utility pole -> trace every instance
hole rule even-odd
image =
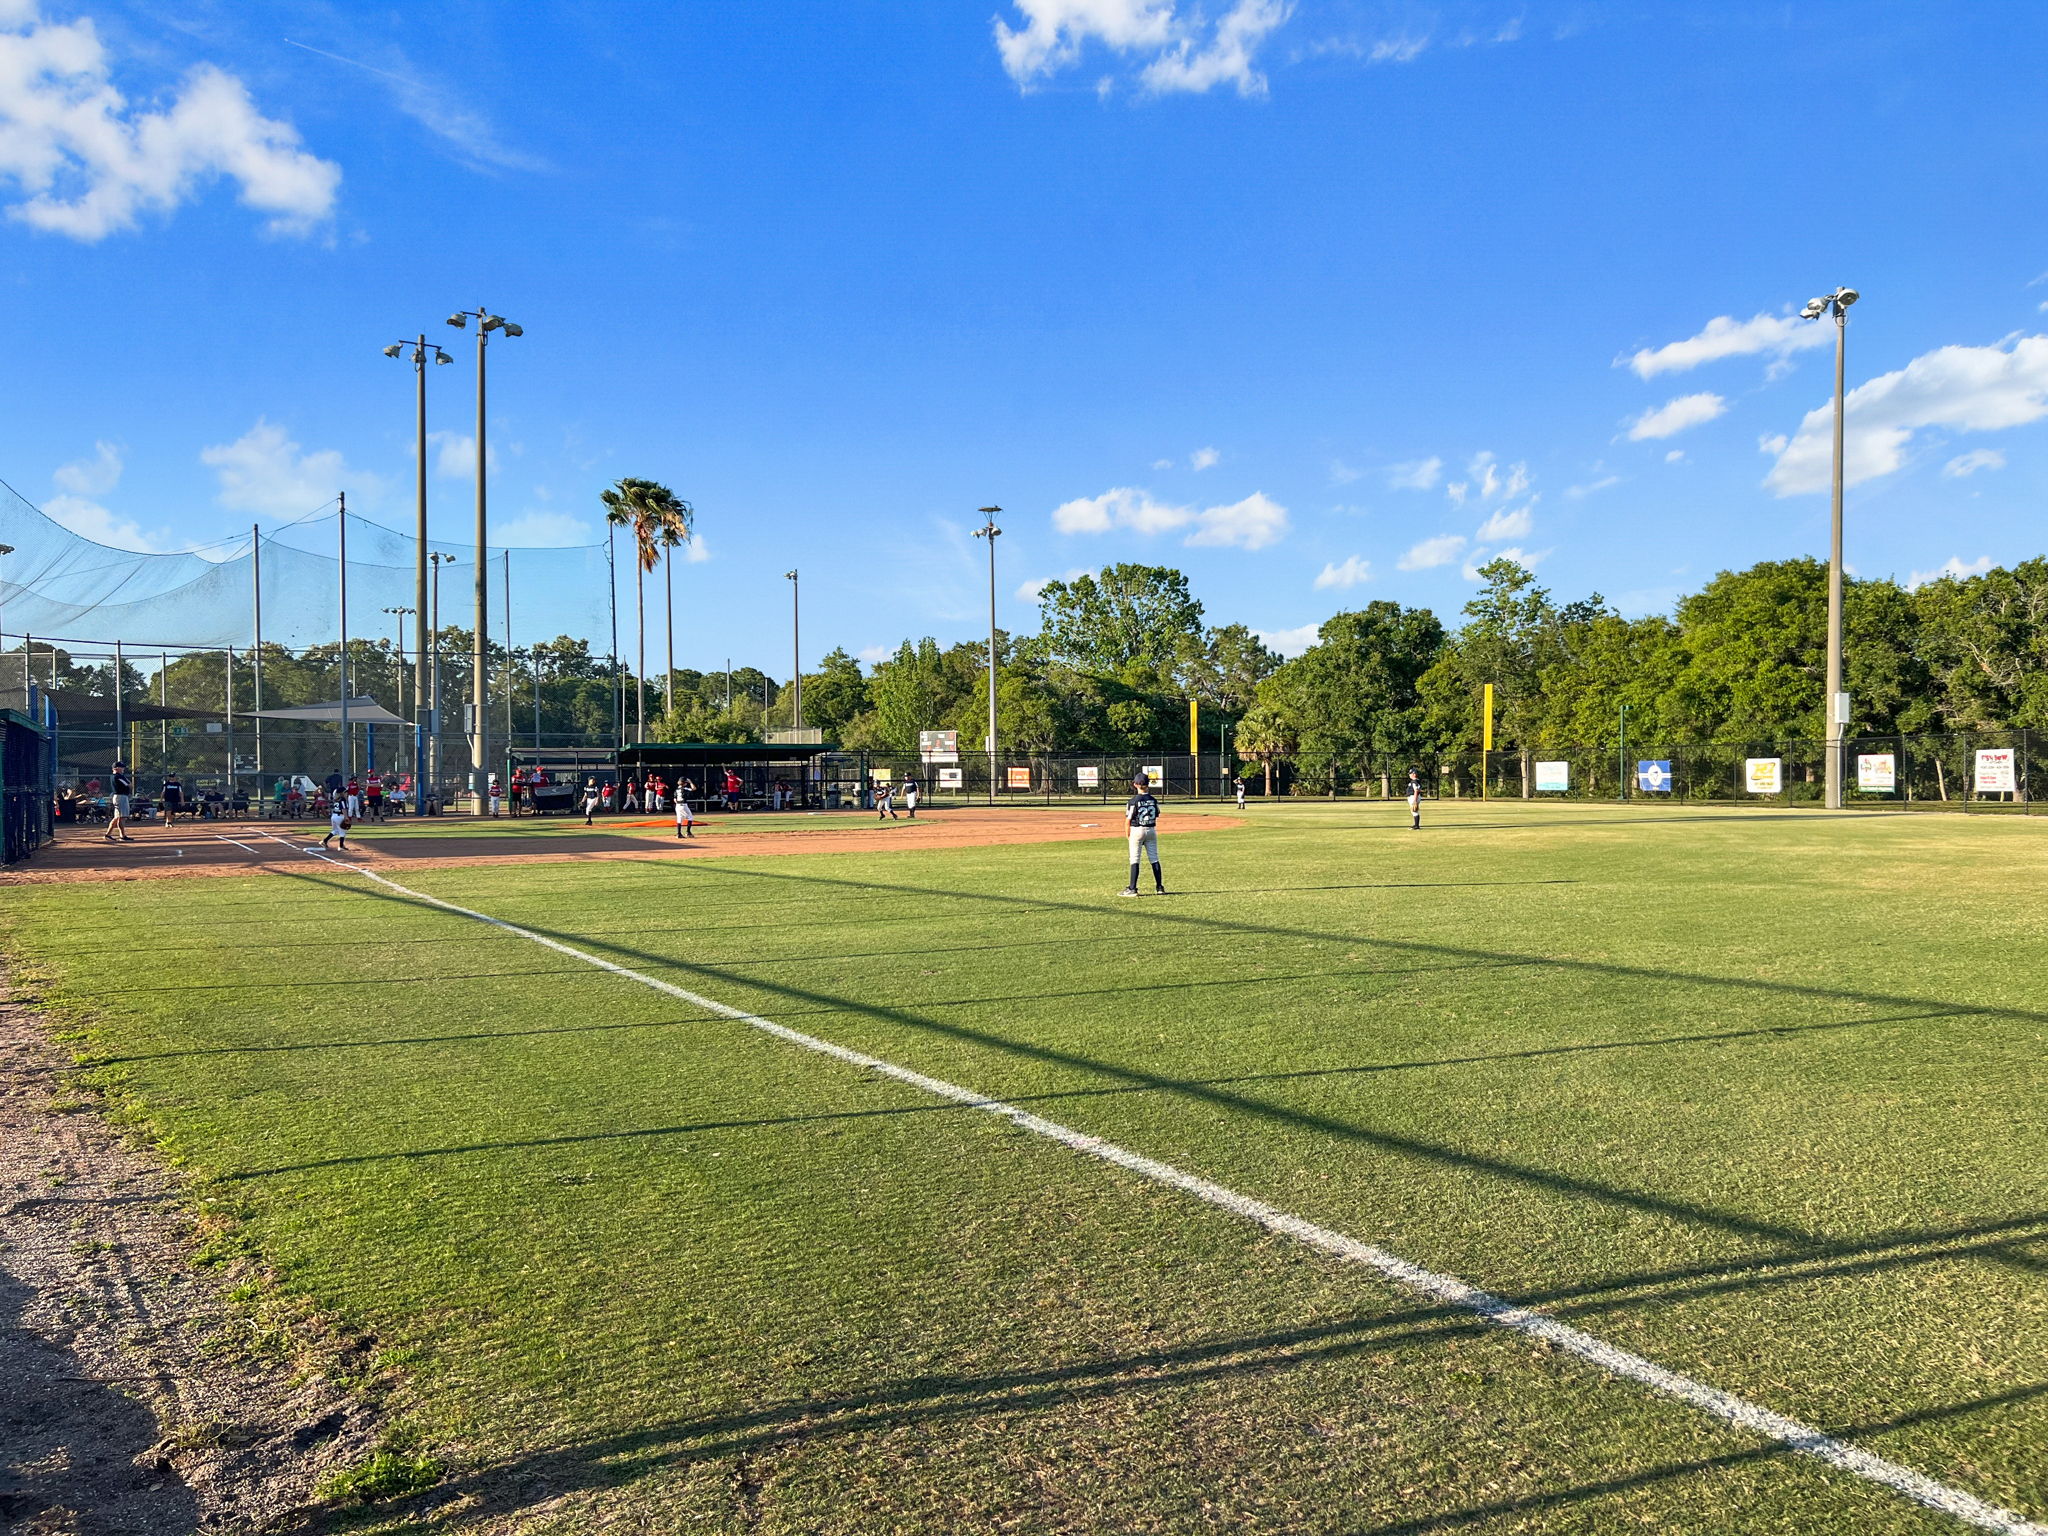
[[[428,579],[426,384],[428,354],[437,366],[453,361],[443,349],[429,344],[423,332],[412,341],[395,343],[383,348],[384,356],[401,359],[409,346],[416,377],[416,421],[415,596],[412,611],[415,615],[414,739],[413,768],[415,814],[425,814],[425,799],[421,792],[430,775],[430,722],[424,717],[423,704],[429,693],[428,628]]]
[[[252,524],[253,683],[255,722],[255,756],[258,799],[264,794],[263,776],[264,772],[263,744],[262,647],[261,537],[259,524]]]
[[[803,725],[801,685],[800,604],[800,588],[798,571],[792,568],[786,575],[792,586],[793,687],[794,691],[792,725],[793,730],[801,730]]]
[[[997,637],[996,614],[996,541],[1002,530],[995,524],[995,515],[1003,510],[998,506],[987,506],[977,509],[984,515],[985,525],[973,533],[975,537],[987,539],[989,554],[989,616],[987,749],[989,781],[989,804],[996,804],[996,777],[998,752],[997,729]]]

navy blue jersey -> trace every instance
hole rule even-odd
[[[1128,800],[1126,808],[1126,820],[1130,825],[1138,827],[1150,827],[1156,825],[1160,811],[1158,800],[1148,791],[1140,791]]]

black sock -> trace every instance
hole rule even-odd
[[[1138,887],[1139,870],[1140,866],[1136,863],[1132,863],[1130,867],[1130,875],[1128,889],[1135,891]]]
[[[1152,864],[1152,871],[1154,875],[1156,888],[1163,891],[1163,876],[1160,864],[1156,862]]]

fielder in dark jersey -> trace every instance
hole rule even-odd
[[[1148,774],[1140,772],[1132,781],[1133,794],[1127,802],[1125,816],[1127,822],[1130,866],[1128,886],[1119,894],[1128,897],[1137,897],[1141,857],[1149,856],[1157,893],[1165,894],[1158,850],[1156,826],[1160,812],[1159,803],[1150,791]]]

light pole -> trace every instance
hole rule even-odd
[[[410,359],[416,375],[416,552],[414,597],[416,666],[414,682],[415,741],[414,752],[415,814],[424,814],[424,801],[418,794],[418,787],[425,783],[429,771],[427,722],[420,718],[422,703],[428,692],[427,660],[428,586],[426,379],[428,353],[436,365],[447,365],[453,359],[437,345],[429,345],[423,332],[413,341],[390,344],[382,350],[386,358],[399,359],[410,349]]]
[[[793,691],[792,729],[800,732],[803,724],[801,686],[800,605],[800,592],[799,573],[795,568],[785,574],[792,585]]]
[[[989,778],[989,804],[996,804],[997,737],[996,590],[996,540],[1002,532],[993,519],[1002,509],[998,506],[987,506],[978,509],[985,517],[985,526],[974,531],[974,537],[987,539],[989,554],[989,618],[987,747]]]
[[[403,683],[405,671],[405,618],[416,614],[416,608],[405,606],[386,606],[382,611],[396,618],[396,636],[394,682],[394,704],[403,709]],[[415,763],[417,772],[418,746],[421,735],[418,721],[419,709],[419,698],[416,692],[414,700],[415,732]]]
[[[1845,364],[1847,311],[1861,297],[1855,289],[1840,287],[1831,294],[1809,300],[1800,317],[1814,321],[1831,314],[1837,326],[1834,403],[1830,550],[1826,668],[1826,756],[1824,768],[1825,808],[1832,810],[1842,809],[1842,740],[1849,716],[1848,699],[1843,690],[1843,528]]]
[[[488,809],[488,709],[487,636],[488,584],[487,580],[486,361],[489,332],[500,329],[508,337],[522,336],[524,328],[482,308],[476,311],[459,311],[449,316],[446,324],[462,330],[469,319],[477,320],[477,352],[475,547],[475,606],[473,646],[472,711],[468,734],[471,762],[469,779],[473,813],[482,814]]]
[[[25,639],[24,648],[24,658],[22,671],[24,699],[23,709],[27,709],[26,692],[30,676],[31,662],[30,649]],[[15,546],[0,543],[0,559],[15,552]],[[0,651],[4,651],[4,631],[0,631]],[[0,581],[0,599],[4,599],[4,581]]]
[[[431,603],[432,609],[429,707],[430,743],[429,781],[434,787],[436,800],[442,769],[441,736],[441,683],[440,652],[441,628],[439,620],[438,591],[439,571],[443,564],[453,563],[457,558],[454,554],[436,551],[429,555],[432,574]],[[415,798],[423,815],[427,800],[425,784],[415,783]]]

